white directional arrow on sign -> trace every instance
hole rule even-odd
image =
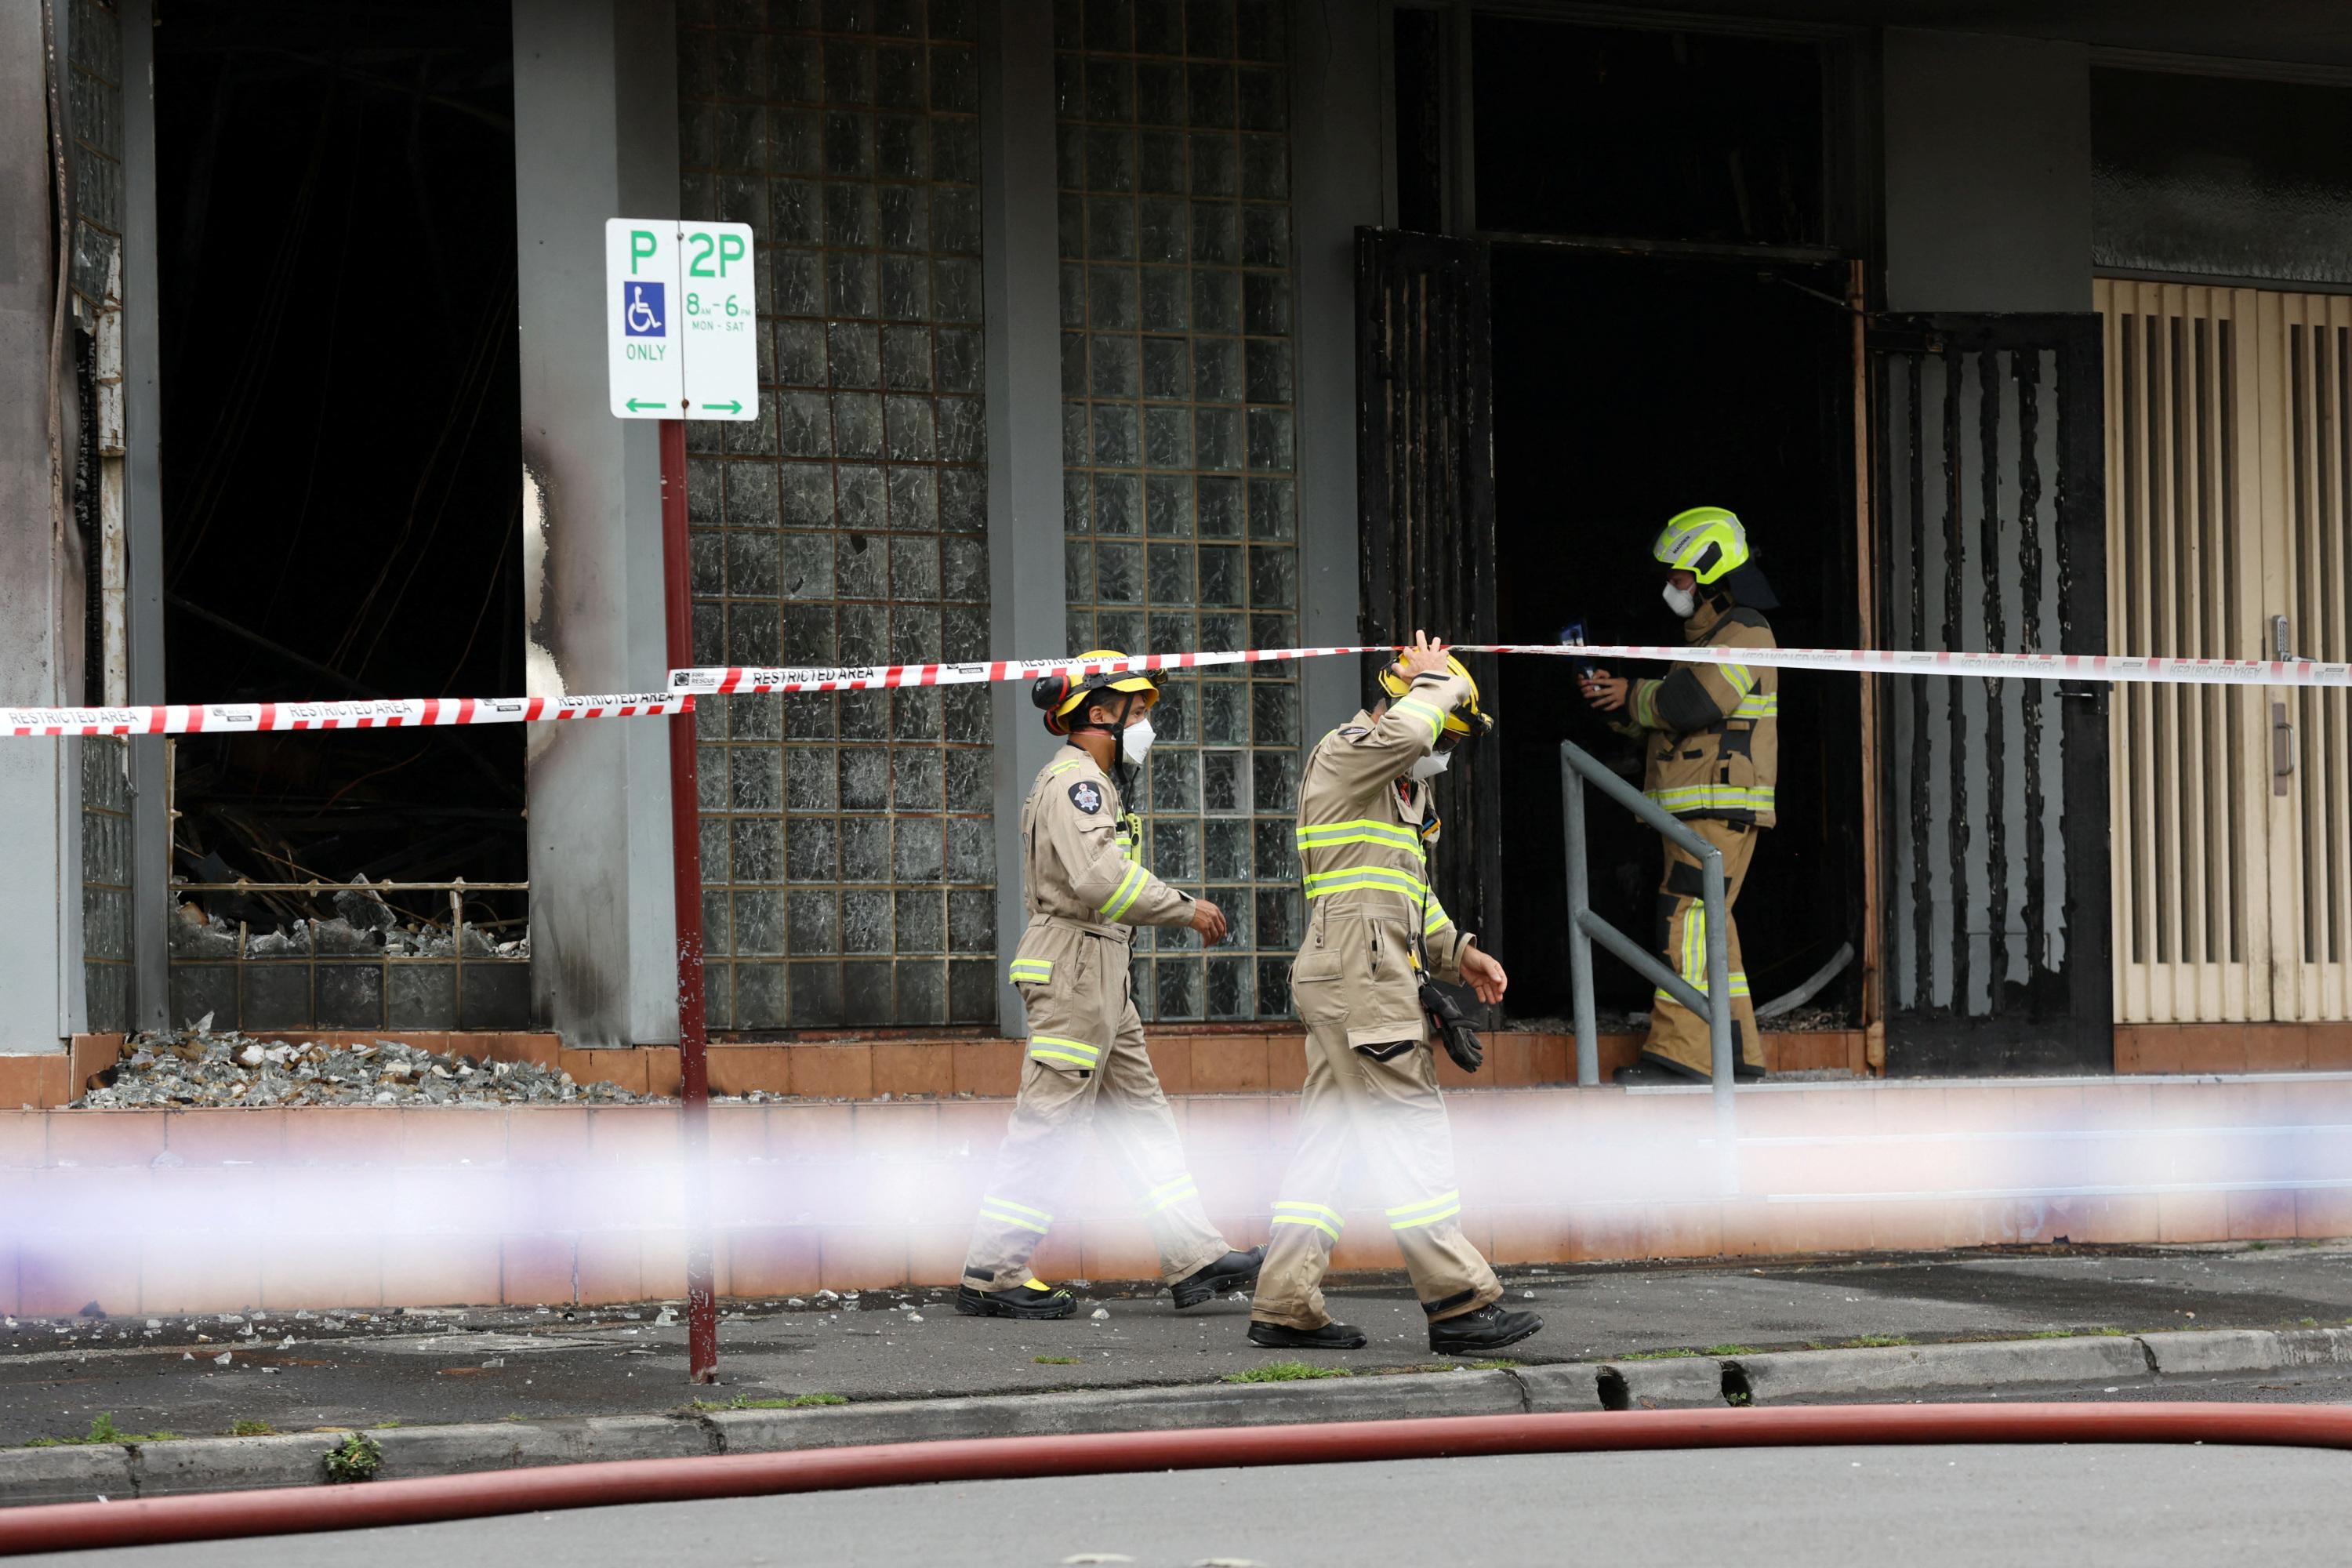
[[[759,417],[755,268],[749,225],[614,218],[606,226],[608,366],[611,412],[619,418],[754,421]]]

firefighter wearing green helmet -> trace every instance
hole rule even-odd
[[[1159,688],[1149,673],[1087,667],[1127,659],[1118,649],[1096,649],[1036,681],[1031,694],[1048,732],[1068,741],[1033,782],[1020,820],[1024,904],[1030,917],[1008,971],[1024,1004],[1028,1040],[1018,1095],[973,1231],[955,1305],[961,1315],[1025,1320],[1069,1318],[1077,1307],[1070,1290],[1035,1279],[1030,1264],[1069,1194],[1091,1125],[1143,1211],[1179,1310],[1254,1285],[1263,1252],[1234,1250],[1206,1215],[1150,1055],[1132,993],[1130,951],[1136,925],[1189,928],[1212,946],[1227,934],[1226,918],[1215,904],[1171,887],[1144,866],[1140,818],[1125,805],[1150,743]]]
[[[1675,665],[1661,679],[1630,680],[1596,669],[1582,681],[1583,694],[1596,710],[1625,715],[1617,727],[1644,745],[1644,795],[1687,825],[1723,856],[1736,1077],[1761,1077],[1765,1066],[1738,932],[1729,914],[1745,881],[1761,830],[1776,824],[1778,672],[1772,667],[1696,661]],[[1769,649],[1777,646],[1763,610],[1776,604],[1751,560],[1746,531],[1738,516],[1722,508],[1700,506],[1671,517],[1654,544],[1653,557],[1669,570],[1663,597],[1683,622],[1688,646]],[[1664,962],[1701,994],[1707,991],[1706,923],[1700,867],[1694,858],[1669,841],[1657,900],[1657,932]],[[1710,1035],[1706,1022],[1660,989],[1654,996],[1649,1031],[1639,1065],[1618,1074],[1621,1082],[1711,1077]]]

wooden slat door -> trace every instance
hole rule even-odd
[[[2352,299],[2186,285],[2099,280],[2106,388],[2111,647],[2127,653],[2345,658],[2352,632],[2352,512],[2346,499],[2352,483]],[[2299,1021],[2352,1017],[2352,718],[2342,691],[2165,687],[2121,688],[2114,716],[2117,1017],[2129,1022]]]

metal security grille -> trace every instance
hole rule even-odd
[[[2105,324],[2113,626],[2116,652],[2346,658],[2352,541],[2346,490],[2352,482],[2352,301],[2340,297],[2100,280],[2096,299]],[[2352,731],[2344,692],[2181,688],[2135,688],[2116,707],[2115,807],[2118,1014],[2127,1021],[2310,1020],[2352,1016]]]
[[[987,632],[978,52],[973,0],[778,0],[765,7],[680,5],[681,206],[685,216],[749,223],[755,233],[763,321],[761,420],[688,426],[697,660],[795,665],[986,658]],[[709,1022],[727,1030],[988,1022],[995,1018],[992,725],[986,689],[706,700],[698,712]]]
[[[1362,228],[1356,235],[1359,500],[1362,530],[1360,630],[1367,644],[1402,643],[1420,628],[1433,628],[1464,642],[1488,642],[1496,637],[1491,301],[1485,245],[1444,237]],[[1441,900],[1457,922],[1499,951],[1503,946],[1501,760],[1490,747],[1473,747],[1434,788],[1446,832],[1431,873]],[[1484,692],[1496,692],[1499,674],[1493,656],[1472,656],[1468,662]]]
[[[131,805],[128,767],[130,742],[112,738],[91,738],[81,741],[81,837],[82,936],[88,1027],[94,1032],[127,1032],[131,1020]]]
[[[1893,851],[1890,1057],[1908,1068],[2091,1067],[2111,1061],[2105,838],[2090,826],[2106,793],[2106,726],[2098,691],[2046,682],[1920,679],[1894,687],[1887,804]],[[1892,583],[1887,621],[1893,647],[2024,652],[2093,652],[2105,647],[2097,320],[2090,316],[1882,319],[1871,335],[1880,447],[1874,477]]]
[[[1056,27],[1068,651],[1293,647],[1299,603],[1287,81],[1283,5],[1269,0],[1057,0]],[[1150,863],[1162,878],[1206,889],[1233,921],[1227,942],[1205,955],[1191,931],[1157,931],[1140,940],[1139,1005],[1154,1019],[1244,1019],[1288,1015],[1287,966],[1301,929],[1292,827],[1300,759],[1299,689],[1294,666],[1268,665],[1245,673],[1170,679],[1154,721],[1159,734],[1147,781]]]

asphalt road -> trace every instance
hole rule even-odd
[[[715,1391],[686,1385],[683,1323],[661,1321],[656,1309],[508,1310],[189,1319],[10,1320],[0,1330],[0,1444],[79,1434],[103,1411],[123,1430],[216,1435],[240,1421],[268,1421],[278,1429],[658,1412],[699,1395],[720,1401],[832,1392],[856,1400],[1204,1382],[1270,1359],[1245,1342],[1246,1304],[1230,1300],[1177,1315],[1165,1294],[1132,1295],[1098,1281],[1076,1319],[1049,1324],[958,1318],[941,1293],[870,1293],[855,1301],[743,1302],[720,1326],[721,1385]],[[2261,1244],[2152,1251],[2065,1250],[1740,1265],[1508,1269],[1509,1305],[1542,1311],[1548,1329],[1508,1352],[1525,1363],[1593,1359],[1668,1348],[1792,1349],[1875,1335],[1929,1341],[2110,1328],[2128,1332],[2189,1328],[2340,1326],[2352,1317],[2352,1248]],[[1362,1352],[1284,1355],[1362,1371],[1430,1364],[1423,1320],[1400,1280],[1335,1290],[1335,1308],[1373,1336]]]
[[[354,1568],[429,1563],[436,1568],[509,1568],[518,1562],[560,1562],[572,1568],[683,1561],[707,1565],[981,1562],[1013,1568],[1087,1563],[1314,1568],[1421,1562],[1465,1568],[1588,1558],[1627,1568],[1714,1563],[1920,1568],[1986,1564],[2194,1568],[2243,1561],[2273,1568],[2342,1563],[2352,1524],[2352,1454],[2314,1449],[2087,1445],[1742,1449],[1649,1454],[1531,1456],[971,1483],[571,1511],[408,1528],[140,1549],[107,1554],[121,1568]],[[62,1564],[94,1561],[77,1555],[25,1560]]]

